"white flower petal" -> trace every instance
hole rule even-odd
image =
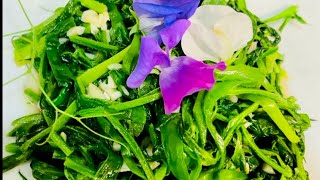
[[[217,32],[223,32],[230,41],[231,42],[233,51],[236,51],[246,46],[248,42],[252,39],[253,35],[253,31],[252,22],[250,18],[246,15],[242,13],[233,13],[220,18],[216,23],[214,27],[214,31]]]
[[[235,13],[236,11],[232,8],[228,6],[222,5],[203,5],[205,6],[200,6],[196,11],[194,15],[189,19],[191,22],[192,23],[199,23],[206,26],[210,29],[213,29],[214,26],[217,21],[221,18],[231,13]]]
[[[204,60],[210,60],[215,61],[219,60],[219,57],[224,57],[226,53],[226,50],[230,49],[230,47],[226,47],[227,42],[226,44],[225,41],[227,40],[223,40],[223,37],[218,36],[210,29],[200,24],[193,23],[188,29],[184,35],[181,42],[182,48],[185,54],[195,59],[203,61]]]

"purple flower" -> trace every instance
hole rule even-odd
[[[224,70],[226,66],[224,62],[218,63],[214,65],[208,65],[202,62],[186,56],[177,57],[171,60],[170,57],[170,50],[176,46],[180,41],[183,35],[190,25],[190,21],[186,19],[193,14],[199,3],[197,0],[176,1],[172,0],[136,0],[134,3],[134,8],[141,22],[146,21],[151,24],[147,29],[147,36],[141,38],[140,54],[137,65],[127,81],[128,88],[138,88],[157,65],[161,71],[160,76],[160,87],[164,103],[166,114],[170,114],[179,108],[184,97],[201,90],[210,90],[213,86],[215,82],[214,75],[214,69]],[[161,18],[161,23],[150,23],[152,20]],[[165,51],[161,49],[159,43],[163,42],[166,47]]]
[[[172,25],[175,21],[182,19],[189,19],[194,13],[200,2],[200,0],[134,0],[133,8],[137,15],[140,21],[140,30],[144,31],[148,37],[150,36],[160,40],[159,33],[161,30]]]
[[[165,113],[169,114],[178,109],[184,97],[192,94],[201,90],[210,90],[213,86],[215,82],[214,75],[214,69],[225,70],[226,66],[224,62],[221,62],[210,66],[200,61],[191,58],[186,56],[182,56],[175,59],[171,61],[171,66],[162,70],[160,76],[160,86],[164,102],[165,108]]]

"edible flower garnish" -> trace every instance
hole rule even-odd
[[[205,5],[199,7],[194,14],[189,20],[191,21],[191,25],[187,30],[181,41],[181,45],[183,50],[186,55],[195,59],[202,60],[213,60],[211,61],[228,60],[232,56],[234,52],[246,46],[249,41],[253,38],[253,28],[251,19],[244,13],[240,13],[236,11],[232,8],[228,6],[220,5]]]
[[[151,71],[157,66],[160,71],[160,87],[164,103],[166,114],[170,114],[178,109],[184,97],[201,90],[210,90],[213,86],[215,82],[214,75],[214,69],[216,68],[222,70],[226,68],[224,62],[213,65],[208,65],[204,63],[187,56],[178,57],[171,59],[170,56],[170,50],[176,46],[180,41],[183,35],[190,25],[190,21],[186,19],[193,14],[199,3],[199,1],[180,1],[158,0],[136,0],[133,5],[134,9],[138,16],[140,21],[140,30],[144,31],[147,36],[141,38],[140,54],[136,68],[129,77],[127,81],[128,88],[136,88],[140,86]],[[162,50],[159,43],[163,43],[167,50]]]
[[[160,40],[159,32],[163,29],[170,26],[177,21],[183,19],[187,19],[191,17],[194,13],[200,2],[200,0],[135,0],[133,4],[133,8],[139,18],[140,24],[140,30],[144,32],[148,36],[156,38],[158,40]]]

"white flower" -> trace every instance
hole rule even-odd
[[[233,54],[236,51],[246,46],[249,41],[253,38],[253,29],[251,19],[245,14],[237,12],[229,6],[219,5],[205,5],[199,7],[196,11],[194,15],[190,18],[191,24],[184,35],[181,42],[183,51],[186,55],[198,60],[210,60],[214,61],[225,60],[229,59]]]

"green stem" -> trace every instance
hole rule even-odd
[[[48,127],[48,128],[42,131],[28,140],[22,144],[21,149],[22,153],[23,152],[27,151],[29,147],[44,137],[49,134],[52,128],[53,127]]]
[[[294,5],[292,6],[291,6],[278,14],[267,19],[262,22],[266,23],[270,23],[284,18],[292,17],[296,14],[298,10],[298,6]]]
[[[146,104],[150,103],[157,100],[161,98],[161,94],[160,92],[156,92],[156,93],[143,97],[134,100],[121,103],[109,106],[109,108],[113,109],[117,111],[121,111],[129,109],[140,106]]]
[[[63,151],[66,155],[67,156],[71,155],[73,153],[74,149],[69,147],[67,143],[63,140],[61,136],[60,137],[57,133],[53,132],[55,133],[52,133],[51,138],[56,145]]]
[[[116,50],[120,49],[116,46],[110,45],[102,42],[96,41],[92,39],[82,37],[75,35],[74,36],[70,36],[69,38],[71,42],[88,47],[93,48],[95,49],[104,51],[105,50]]]
[[[205,119],[203,109],[203,103],[202,103],[205,96],[205,91],[200,91],[202,92],[199,92],[197,97],[193,108],[193,112],[196,123],[198,127],[199,133],[200,136],[198,137],[200,138],[199,141],[200,141],[199,143],[201,147],[204,147],[206,143],[207,135],[207,128],[205,124]]]
[[[252,137],[248,131],[243,125],[241,128],[244,137],[249,145],[255,152],[260,158],[273,168],[279,172],[287,177],[291,177],[292,176],[292,172],[290,171],[288,171],[280,166],[272,159],[266,156],[261,150],[255,143]]]
[[[273,121],[284,134],[292,143],[298,143],[300,140],[292,126],[290,126],[290,125],[283,115],[276,103],[271,99],[266,97],[263,97],[255,95],[247,95],[243,98],[248,99],[259,104],[263,107],[263,109],[270,117]]]
[[[132,152],[134,153],[146,175],[147,179],[151,180],[155,180],[154,175],[144,155],[139,146],[136,142],[134,138],[128,133],[127,129],[124,128],[119,121],[119,120],[112,116],[106,116],[106,117],[115,129],[118,130],[118,131],[126,141],[128,144]]]
[[[299,170],[298,173],[299,171],[299,177],[300,175],[301,179],[307,179],[307,175],[305,169],[304,170],[304,166],[303,162],[304,160],[303,156],[304,157],[301,151],[300,151],[298,146],[296,145],[298,144],[292,144],[292,148],[296,156],[297,162],[297,166]]]
[[[96,174],[95,170],[89,168],[75,161],[68,157],[67,157],[64,163],[64,167],[65,166],[71,169],[72,169],[77,172],[86,176],[91,177],[89,178],[94,178],[95,176],[95,172]]]
[[[68,116],[69,115],[72,115],[77,111],[77,105],[76,101],[73,101],[70,105],[65,111],[67,113],[68,115],[65,115],[67,114],[62,114],[54,123],[52,127],[53,127],[53,131],[57,132],[58,131],[64,127],[66,123],[67,124],[71,118],[72,117]]]
[[[258,109],[259,105],[260,104],[254,103],[238,115],[231,120],[228,124],[224,132],[223,136],[225,141],[224,148],[226,148],[231,140],[236,129],[238,129],[241,124],[245,122],[245,120],[244,118]]]
[[[96,11],[96,12],[101,14],[107,11],[107,9],[106,5],[103,4],[95,0],[80,0],[81,5],[88,8],[88,9],[92,9],[92,10]]]
[[[279,105],[283,106],[290,109],[295,109],[297,108],[293,105],[290,105],[287,101],[287,100],[283,98],[283,97],[278,94],[276,94],[263,90],[259,89],[243,88],[239,88],[241,87],[234,89],[228,94],[230,95],[234,95],[249,94],[263,96],[267,97],[274,100],[275,101],[279,103]]]
[[[96,80],[103,75],[108,71],[108,66],[112,64],[119,63],[122,61],[127,52],[130,47],[129,45],[128,47],[123,50],[117,54],[105,61],[96,66],[95,67],[88,70],[84,73],[80,75],[77,79],[77,81],[81,90],[82,93],[85,93],[85,91],[84,87],[88,86],[91,83]]]

